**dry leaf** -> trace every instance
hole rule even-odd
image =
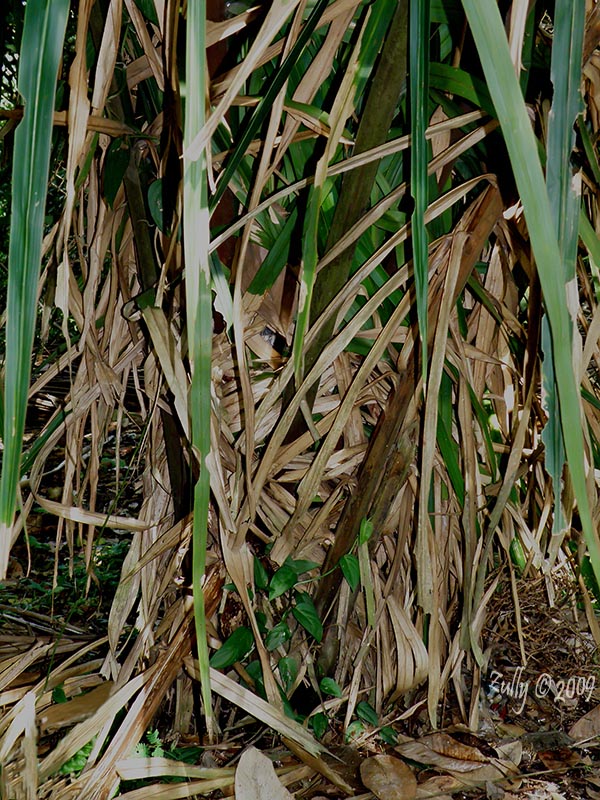
[[[402,756],[418,762],[450,771],[459,772],[472,771],[487,763],[488,759],[477,749],[462,744],[446,734],[437,733],[422,737],[420,740],[406,741],[395,748]]]
[[[564,771],[577,765],[581,762],[580,756],[570,748],[566,747],[562,747],[549,750],[539,751],[537,755],[547,769],[554,771]]]
[[[397,758],[387,755],[377,755],[362,761],[360,768],[360,773],[363,784],[380,800],[412,800],[416,797],[417,783],[414,774],[404,762]]]
[[[576,741],[580,741],[587,740],[600,734],[600,705],[598,705],[582,717],[572,726],[568,733],[571,738]]]
[[[66,702],[49,706],[39,717],[38,722],[42,731],[55,731],[67,726],[71,726],[88,718],[107,700],[113,689],[113,681],[106,681],[85,694],[81,694]]]
[[[420,800],[427,800],[430,798],[435,798],[435,800],[445,800],[450,797],[452,797],[452,793],[456,792],[462,785],[453,775],[435,775],[417,786],[416,797]]]
[[[293,800],[293,797],[281,783],[278,778],[271,760],[251,745],[241,756],[235,775],[235,795],[238,800]]]

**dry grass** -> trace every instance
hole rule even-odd
[[[343,689],[340,717],[348,725],[360,700],[368,697],[382,723],[402,716],[421,720],[425,702],[433,721],[452,683],[465,719],[476,725],[480,672],[490,657],[483,636],[488,606],[495,607],[490,644],[503,641],[506,615],[515,613],[517,640],[511,639],[510,657],[534,658],[530,609],[517,587],[509,552],[519,542],[538,605],[556,600],[555,565],[573,581],[573,550],[549,534],[553,502],[539,439],[546,420],[540,394],[539,334],[541,317],[539,287],[520,207],[504,200],[493,173],[484,172],[441,191],[428,210],[429,222],[452,215],[453,227],[430,246],[429,344],[433,390],[423,404],[410,262],[399,263],[377,291],[366,292],[363,282],[404,244],[410,233],[407,225],[382,239],[306,334],[306,350],[328,320],[335,320],[334,333],[311,368],[295,383],[294,364],[273,340],[291,346],[297,302],[295,275],[288,268],[262,297],[247,290],[265,256],[254,220],[265,206],[276,216],[284,199],[304,187],[295,184],[273,195],[272,181],[293,144],[310,135],[318,142],[332,131],[314,123],[300,134],[303,115],[290,113],[280,126],[284,91],[274,103],[265,137],[250,146],[256,166],[245,207],[234,198],[235,219],[215,243],[240,230],[231,267],[234,332],[214,331],[208,576],[204,587],[211,647],[223,640],[224,581],[234,581],[241,599],[241,619],[253,627],[269,703],[241,684],[245,669],[211,675],[222,727],[250,716],[280,734],[305,767],[288,777],[291,782],[316,771],[350,794],[353,787],[319,755],[322,749],[307,729],[285,717],[276,685],[278,658],[293,654],[301,666],[295,685],[314,683],[318,661]],[[189,368],[184,330],[178,182],[170,172],[180,156],[178,122],[162,110],[131,139],[131,161],[110,205],[105,194],[111,140],[128,130],[113,84],[122,3],[112,0],[107,21],[90,23],[100,52],[92,75],[84,63],[92,2],[80,2],[67,117],[56,115],[68,130],[64,213],[45,241],[46,266],[39,286],[45,316],[58,308],[78,329],[63,355],[36,373],[30,396],[32,405],[60,375],[69,386],[40,437],[52,428],[24,481],[16,537],[36,504],[56,517],[56,553],[62,540],[84,551],[91,574],[95,539],[105,526],[132,535],[105,635],[97,640],[60,631],[32,636],[7,634],[0,642],[0,795],[4,797],[110,798],[124,779],[151,778],[157,782],[122,797],[185,797],[233,788],[231,768],[186,767],[161,758],[133,759],[132,750],[160,714],[168,716],[174,738],[204,731],[193,700],[197,683],[186,560],[191,534],[190,515],[179,517],[172,501],[177,468],[167,437],[178,431],[176,446],[190,475],[197,469],[189,444]],[[273,570],[289,556],[316,561],[309,590],[326,627],[323,649],[298,628],[289,647],[268,652],[258,632],[257,613],[281,615],[284,606],[253,590],[253,557],[267,554]],[[123,45],[128,99],[135,102],[149,76],[178,92],[175,45],[178,23],[176,5],[169,1],[158,25],[148,25],[133,2],[124,3],[131,18],[130,44]],[[212,81],[210,138],[242,97],[245,84],[260,65],[290,49],[302,25],[302,2],[285,39],[276,38],[288,8],[276,3],[244,61]],[[596,368],[600,362],[597,264],[583,246],[579,258],[580,297],[577,366],[591,400],[584,405],[593,451],[600,425]],[[101,495],[100,465],[110,431],[119,443],[125,425],[135,426],[141,440],[135,490],[143,497],[139,514],[130,519]],[[452,121],[440,112],[430,131],[434,155],[428,171],[443,183],[463,154],[487,139],[497,126],[478,111]],[[328,72],[358,3],[337,0],[322,19],[332,25],[293,98],[310,104]],[[149,233],[137,198],[146,172],[173,184],[173,226]],[[317,273],[398,205],[407,186],[392,188],[316,266]],[[335,566],[353,550],[364,518],[374,521],[367,573],[354,594]],[[599,131],[600,60],[593,50],[584,66],[585,100],[594,136]],[[511,563],[512,587],[506,609],[499,609],[487,574],[497,562]],[[210,43],[236,36],[260,11],[209,25]],[[60,501],[47,497],[44,476],[58,449],[64,454]],[[94,743],[83,773],[70,779],[57,770],[92,739]],[[588,585],[579,583],[592,640],[598,643],[598,629]],[[597,227],[597,186],[583,185],[587,215]],[[316,391],[311,424],[294,431],[311,389]],[[360,158],[388,156],[409,146],[406,136]],[[155,306],[143,308],[136,299],[152,284],[158,293]],[[166,774],[187,776],[185,784],[160,785]],[[349,322],[343,318],[357,296],[365,301]],[[367,356],[349,350],[350,343],[369,343]],[[68,703],[53,703],[54,688],[63,687]],[[221,156],[214,156],[213,179],[218,182]],[[351,168],[351,157],[328,172]],[[165,438],[165,417],[175,420]],[[393,313],[381,314],[391,297]],[[460,675],[473,675],[472,688]],[[572,540],[579,546],[573,518]]]

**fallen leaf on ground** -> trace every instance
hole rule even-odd
[[[568,733],[573,740],[580,741],[586,740],[596,736],[600,733],[600,705],[598,705],[578,720],[570,729]]]
[[[540,751],[536,754],[547,769],[554,771],[566,770],[579,764],[581,760],[579,754],[567,747],[553,749]]]
[[[420,800],[427,800],[430,798],[435,798],[435,800],[446,800],[446,798],[452,797],[452,793],[457,791],[462,784],[452,775],[436,775],[419,784],[417,788],[416,797]]]
[[[241,756],[235,775],[235,795],[238,800],[274,800],[293,800],[293,797],[281,783],[278,778],[271,760],[258,750],[251,746]]]
[[[482,754],[478,749],[462,744],[446,734],[430,734],[419,739],[406,741],[396,747],[396,751],[405,758],[442,769],[457,772],[464,772],[474,770],[487,763],[489,759]]]
[[[378,755],[365,759],[360,766],[360,773],[363,784],[380,800],[412,800],[416,797],[417,783],[414,774],[406,764],[399,759],[389,755]]]

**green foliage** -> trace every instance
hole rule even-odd
[[[322,739],[328,728],[329,724],[329,720],[327,716],[324,712],[317,712],[310,717],[309,724],[315,736],[318,740]]]
[[[10,243],[4,383],[4,428],[2,436],[4,449],[0,485],[0,577],[4,576],[7,568],[20,467],[37,308],[36,299],[41,260],[57,73],[61,56],[69,6],[68,0],[31,0],[27,3],[19,69],[19,91],[25,102],[24,118],[15,135]]]
[[[210,662],[211,667],[218,669],[223,669],[243,660],[250,652],[253,649],[254,643],[252,632],[248,627],[239,627],[228,637],[216,653],[211,657]]]
[[[360,568],[358,558],[352,554],[347,554],[341,557],[339,564],[344,576],[353,592],[359,586],[360,580]]]
[[[331,678],[325,677],[320,682],[319,687],[322,693],[328,695],[339,698],[342,697],[342,691],[336,681]]]
[[[311,597],[306,592],[298,592],[296,595],[296,602],[292,609],[292,613],[295,618],[313,637],[317,642],[321,642],[323,635],[323,626]]]
[[[82,771],[86,765],[89,756],[95,743],[95,738],[85,745],[73,756],[60,767],[59,774],[64,775],[69,775],[78,776]]]
[[[284,565],[277,570],[273,575],[270,581],[269,588],[269,600],[271,601],[279,597],[287,592],[296,584],[298,576],[295,570],[290,565]]]
[[[272,651],[291,639],[292,634],[286,621],[282,620],[274,625],[268,632],[265,639],[265,644],[268,650]]]
[[[377,727],[379,723],[379,719],[377,713],[369,703],[365,701],[360,701],[356,707],[356,714],[362,721],[374,727]]]

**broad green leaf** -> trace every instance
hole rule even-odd
[[[358,542],[359,546],[367,543],[370,539],[372,535],[373,531],[373,524],[371,520],[367,518],[361,520],[359,535],[358,538]]]
[[[96,738],[94,738],[80,749],[78,752],[62,765],[58,771],[62,775],[79,774],[83,769],[86,766],[88,758],[92,750]]]
[[[130,151],[128,146],[126,146],[122,139],[118,138],[112,141],[106,153],[104,164],[104,171],[103,182],[104,196],[111,208],[113,207],[115,198],[123,180],[126,171],[130,161]]]
[[[345,734],[345,742],[350,744],[354,742],[358,739],[364,734],[365,730],[364,724],[359,720],[355,720],[348,725]]]
[[[390,726],[383,726],[379,731],[379,736],[385,743],[393,746],[398,744],[398,735],[394,729]]]
[[[52,703],[59,704],[66,703],[68,700],[63,687],[61,684],[61,686],[55,687],[52,692]]]
[[[210,666],[216,669],[223,669],[243,660],[248,654],[254,645],[254,640],[252,632],[248,627],[241,627],[234,630],[230,636],[225,641],[216,653],[210,658]]]
[[[266,696],[262,668],[260,661],[256,660],[249,663],[246,667],[246,671],[248,675],[254,682],[254,687],[257,693],[264,699]]]
[[[278,670],[286,691],[290,689],[297,677],[299,669],[297,660],[292,657],[282,657],[278,663]]]
[[[509,550],[511,559],[521,575],[524,571],[527,563],[527,559],[521,541],[517,535],[511,540]]]
[[[313,637],[318,642],[322,641],[323,633],[323,626],[311,597],[305,593],[298,593],[298,597],[296,603],[292,609],[292,613],[295,618]]]
[[[487,112],[491,116],[495,116],[495,109],[485,82],[465,70],[444,63],[431,62],[429,66],[429,78],[431,87],[461,97]]]
[[[377,713],[369,703],[365,701],[360,701],[356,707],[356,713],[359,718],[368,724],[377,727],[379,724],[379,719]]]
[[[340,687],[337,682],[333,679],[328,677],[324,677],[320,682],[319,686],[322,693],[328,695],[330,695],[338,698],[342,698],[342,691]]]
[[[148,198],[147,196],[148,207],[153,221],[160,232],[165,234],[163,208],[163,181],[159,178],[151,183],[148,189]]]
[[[291,632],[288,625],[285,621],[280,621],[268,632],[265,639],[265,643],[267,650],[272,651],[286,642],[291,638]]]
[[[289,566],[284,565],[277,570],[272,577],[269,586],[269,600],[271,601],[282,595],[290,589],[297,583],[298,577],[296,571]]]
[[[316,562],[305,559],[293,559],[289,557],[285,560],[284,565],[289,567],[299,576],[304,573],[311,571],[320,565]]]
[[[149,22],[157,26],[159,25],[159,22],[154,0],[135,0],[135,4],[140,10]]]
[[[343,575],[352,590],[355,591],[360,583],[360,571],[358,558],[352,554],[346,554],[340,558],[339,564]]]
[[[265,613],[260,611],[255,611],[255,617],[258,629],[261,634],[266,635],[267,629],[267,617]]]
[[[310,725],[316,738],[320,740],[327,730],[329,723],[327,715],[323,712],[317,712],[310,717]]]
[[[267,588],[269,584],[269,578],[266,570],[259,558],[255,555],[253,560],[254,564],[253,573],[254,571],[254,582],[256,589],[263,590]]]

